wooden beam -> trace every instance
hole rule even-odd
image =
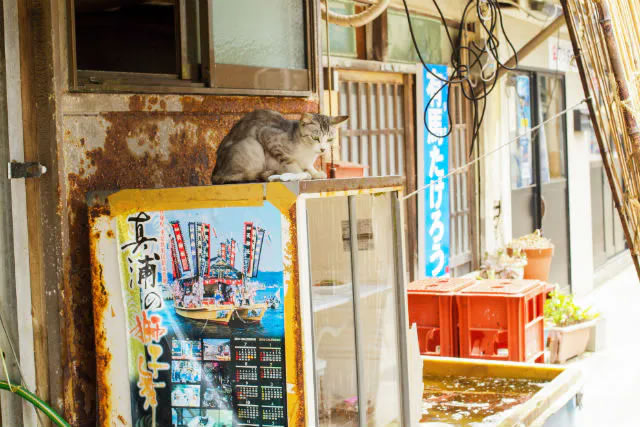
[[[516,60],[521,61],[552,35],[558,31],[565,23],[564,15],[560,15],[546,27],[537,34],[530,40],[512,57],[505,63],[505,67],[512,68],[516,66]]]
[[[372,22],[365,26],[366,52],[366,59],[368,60],[385,61],[388,51],[388,41],[387,18],[387,11],[384,11],[381,15]]]

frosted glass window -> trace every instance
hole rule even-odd
[[[420,62],[419,58],[414,48],[405,12],[401,11],[388,10],[388,58],[391,60],[415,63]],[[411,15],[412,25],[421,54],[424,60],[428,63],[439,63],[448,62],[450,58],[443,58],[442,53],[442,33],[444,29],[439,21],[416,15]]]
[[[331,55],[350,57],[357,57],[356,40],[356,35],[355,28],[341,26],[334,24],[329,25]],[[338,0],[329,0],[329,9],[334,12],[344,15],[351,15],[355,13],[355,7],[352,1]],[[326,55],[326,25],[323,20],[321,24],[322,42],[322,50]]]
[[[227,64],[274,68],[306,69],[305,44],[305,15],[304,0],[213,0],[213,37],[215,62],[219,64]]]

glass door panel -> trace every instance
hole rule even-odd
[[[538,134],[540,178],[540,204],[541,228],[546,237],[550,238],[555,245],[549,278],[551,282],[559,283],[568,292],[569,278],[569,236],[568,205],[566,169],[566,122],[563,116],[542,126]],[[538,108],[538,124],[543,122],[563,111],[565,107],[564,86],[564,81],[562,77],[540,73],[537,76]]]
[[[358,381],[356,364],[355,323],[353,298],[352,273],[349,240],[350,235],[348,201],[346,197],[310,199],[307,202],[307,216],[309,251],[310,273],[313,317],[317,411],[319,426],[326,427],[358,427]]]
[[[511,195],[512,219],[512,233],[514,237],[530,233],[536,228],[536,205],[535,170],[534,166],[531,133],[524,133],[531,128],[532,115],[531,88],[531,78],[529,74],[523,73],[510,73],[507,78],[506,93],[507,119],[509,126],[509,140],[519,136],[517,141],[510,145]]]
[[[397,298],[395,251],[395,243],[391,192],[380,195],[367,195],[353,196],[351,207],[355,207],[355,218],[357,233],[357,252],[355,268],[356,295],[359,299],[357,314],[360,346],[359,362],[364,373],[363,388],[366,397],[363,401],[367,409],[367,424],[377,426],[402,425],[401,410],[401,383],[400,376]]]

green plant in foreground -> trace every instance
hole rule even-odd
[[[30,392],[21,386],[17,385],[12,385],[4,381],[0,381],[0,390],[6,390],[16,394],[27,401],[46,415],[49,419],[53,421],[56,426],[63,427],[71,427],[68,423],[48,405],[34,394]]]
[[[556,326],[563,327],[572,325],[594,319],[598,317],[600,313],[590,313],[591,307],[581,308],[574,303],[572,295],[563,294],[555,290],[550,293],[550,298],[546,300],[544,307],[544,315],[545,319],[551,322]]]

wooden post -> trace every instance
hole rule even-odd
[[[620,218],[627,243],[631,251],[632,258],[638,277],[640,277],[640,265],[633,241],[631,235],[626,217],[620,202],[620,196],[616,187],[611,165],[608,148],[604,142],[603,131],[598,123],[594,105],[593,97],[590,90],[581,50],[580,45],[578,44],[576,31],[571,17],[571,13],[566,0],[560,0],[564,14],[567,17],[566,22],[573,48],[577,66],[585,95],[588,97],[587,104],[590,117],[593,126],[594,132],[603,162],[604,169],[610,186],[615,207],[618,212]]]
[[[620,57],[620,53],[613,32],[609,7],[606,1],[596,2],[601,18],[600,23],[603,31],[612,70],[618,89],[618,94],[621,101],[624,102],[630,98],[628,83],[624,74],[624,68]],[[640,130],[635,119],[630,111],[625,108],[623,112],[627,132],[631,139],[633,150],[632,155],[637,157],[640,153]]]

